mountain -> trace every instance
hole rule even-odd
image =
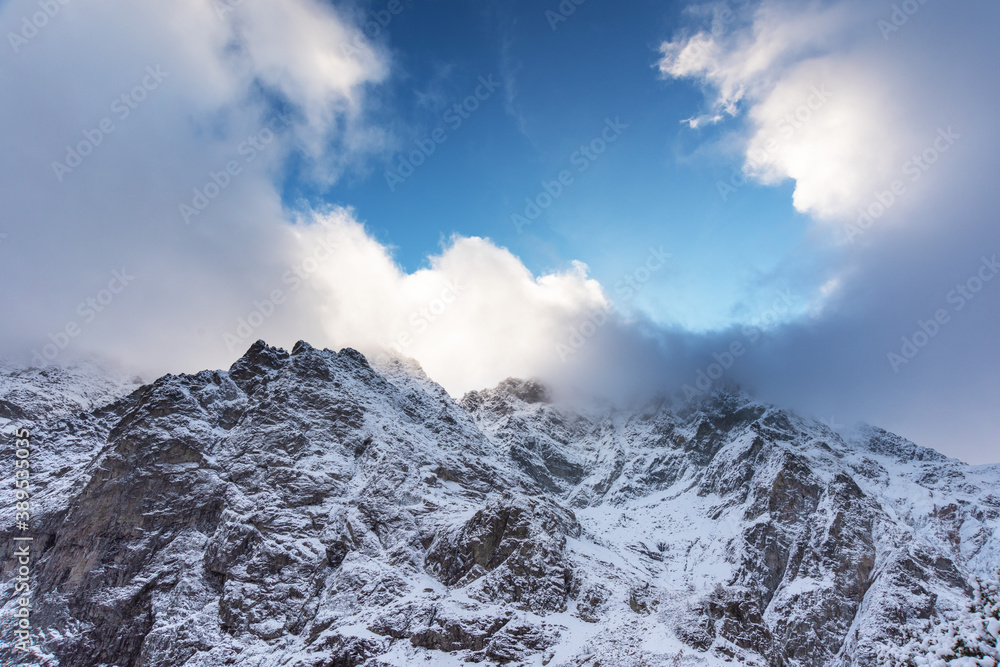
[[[843,434],[727,388],[695,401],[660,400],[629,411],[595,401],[575,406],[559,403],[539,383],[512,379],[456,402],[409,360],[384,360],[375,369],[359,352],[318,350],[301,341],[290,352],[258,342],[228,370],[165,376],[143,387],[69,371],[5,373],[0,380],[0,430],[12,445],[17,428],[31,431],[32,653],[27,657],[12,646],[17,607],[14,526],[6,521],[0,539],[1,658],[5,664],[120,667],[237,665],[307,667],[492,664],[607,667],[646,665],[885,665],[902,659],[906,644],[973,602],[975,580],[1000,567],[1000,466],[970,466],[868,425]],[[13,457],[7,456],[0,506],[14,508]]]

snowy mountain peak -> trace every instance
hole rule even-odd
[[[227,370],[163,377],[149,385],[86,393],[103,385],[84,375],[59,375],[60,395],[104,397],[76,412],[35,399],[49,384],[25,371],[2,377],[4,424],[28,427],[33,439],[34,624],[37,628],[35,664],[89,667],[96,665],[384,665],[488,663],[561,666],[588,664],[882,665],[913,647],[913,639],[975,603],[974,579],[1000,567],[1000,467],[968,466],[869,426],[842,437],[825,425],[767,405],[729,387],[691,403],[661,400],[634,410],[554,401],[538,382],[510,379],[455,401],[410,360],[383,358],[371,364],[356,350],[319,350],[301,341],[289,352],[258,341]],[[1,630],[10,633],[15,604],[12,569],[3,576]],[[0,502],[14,503],[13,484],[0,489]],[[21,660],[5,645],[0,658]]]

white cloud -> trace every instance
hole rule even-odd
[[[721,2],[735,14],[729,24],[664,43],[659,67],[665,77],[692,80],[705,89],[708,107],[687,124],[722,122],[728,125],[724,140],[740,137],[738,159],[745,173],[765,185],[794,180],[793,206],[822,223],[812,229],[796,257],[788,257],[778,273],[793,285],[815,284],[804,318],[777,328],[733,367],[734,376],[776,402],[844,419],[863,418],[967,460],[995,461],[994,441],[982,434],[996,431],[997,418],[984,416],[1000,395],[995,373],[996,345],[988,332],[994,330],[999,292],[986,293],[976,306],[964,307],[921,358],[895,374],[886,358],[929,314],[949,305],[945,297],[1000,246],[996,222],[1000,211],[993,177],[1000,139],[994,117],[999,102],[996,81],[998,4],[984,0],[963,3],[917,2],[886,4],[855,0],[808,2],[765,0],[757,3]],[[713,343],[705,337],[686,348],[684,358],[704,358]],[[867,220],[859,214],[859,207],[873,213]],[[725,338],[715,341],[716,349],[725,349]]]
[[[174,2],[68,4],[17,53],[5,53],[0,86],[20,93],[0,98],[0,153],[13,159],[3,162],[0,188],[11,224],[0,269],[5,309],[20,314],[0,331],[5,352],[50,352],[57,362],[81,353],[103,353],[153,373],[227,366],[258,337],[289,347],[300,338],[324,347],[353,346],[375,355],[384,347],[418,359],[434,378],[456,393],[487,386],[511,375],[533,375],[558,362],[554,347],[575,319],[606,301],[583,265],[535,278],[514,255],[482,238],[456,238],[424,268],[408,275],[345,209],[295,215],[283,209],[280,194],[281,165],[291,151],[302,151],[314,164],[318,178],[332,179],[383,145],[384,136],[366,117],[367,88],[389,76],[386,56],[325,1],[292,0],[278,4],[181,0]],[[60,182],[52,167],[106,118],[114,126]],[[165,73],[124,118],[113,110],[114,100],[141,83],[148,65]],[[32,1],[6,3],[0,15],[4,35],[38,8]],[[127,286],[91,316],[87,299],[100,299],[114,271],[125,272]],[[292,120],[268,123],[280,111]]]
[[[329,181],[383,146],[384,137],[367,116],[369,89],[389,75],[386,55],[328,3],[317,0],[290,0],[279,5],[182,0],[122,4],[102,1],[60,4],[60,11],[14,50],[5,37],[0,58],[0,88],[18,93],[0,95],[0,199],[5,203],[3,233],[8,234],[0,261],[3,307],[18,317],[4,318],[0,343],[7,352],[41,350],[68,325],[82,328],[60,358],[89,347],[115,352],[132,362],[163,356],[165,364],[185,352],[184,369],[223,363],[216,345],[226,327],[271,285],[296,255],[280,195],[281,168],[292,150],[312,160],[316,177]],[[136,279],[94,320],[83,322],[77,306],[101,291],[112,271],[124,268]],[[0,35],[19,34],[39,9],[37,2],[16,0],[0,7]],[[279,110],[289,121],[272,122]]]
[[[918,64],[929,52],[956,64],[965,57],[949,51],[941,37],[927,38],[928,27],[916,19],[934,23],[931,9],[912,19],[888,45],[877,25],[885,8],[856,0],[804,3],[781,0],[765,0],[747,11],[750,19],[728,31],[702,32],[662,44],[659,69],[666,78],[690,78],[707,87],[710,110],[685,122],[695,127],[745,113],[749,124],[744,144],[744,171],[764,184],[776,184],[787,178],[795,180],[794,206],[818,219],[843,221],[870,202],[874,193],[900,177],[900,167],[912,153],[920,151],[942,123],[955,98],[927,94],[929,90],[954,88],[953,71],[918,70]]]
[[[0,79],[5,89],[21,91],[18,96],[5,96],[0,108],[5,131],[0,141],[37,152],[45,149],[50,160],[105,116],[131,134],[139,117],[156,116],[159,136],[143,137],[154,150],[162,138],[180,158],[194,162],[219,143],[229,148],[259,128],[274,108],[286,108],[295,120],[290,129],[297,147],[306,151],[329,177],[336,177],[349,160],[381,147],[385,139],[363,119],[366,88],[388,76],[387,58],[329,4],[318,0],[292,0],[278,4],[213,2],[206,0],[180,0],[172,2],[66,4],[29,42],[3,54]],[[131,119],[118,118],[110,110],[111,102],[140,82],[145,67],[153,65],[168,73],[161,89],[137,107]],[[25,0],[6,3],[0,13],[2,34],[20,33],[22,18],[38,11],[36,3]],[[365,47],[346,49],[347,44]]]
[[[304,302],[315,309],[321,331],[319,343],[333,347],[350,345],[374,356],[384,351],[416,358],[429,375],[455,394],[492,385],[509,376],[533,376],[560,365],[555,344],[565,339],[571,326],[591,311],[608,307],[600,285],[586,276],[586,266],[576,263],[568,270],[534,277],[514,255],[486,239],[457,237],[423,269],[407,274],[393,262],[388,250],[370,237],[347,211],[338,210],[316,217],[312,224],[295,232],[306,256],[322,237],[334,242],[333,257],[317,271]],[[297,334],[294,329],[279,335],[284,341]]]

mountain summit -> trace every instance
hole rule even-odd
[[[12,443],[16,428],[31,432],[32,623],[34,648],[28,659],[11,645],[16,607],[13,526],[2,531],[1,658],[5,664],[205,667],[221,665],[323,667],[431,664],[603,665],[883,665],[905,660],[906,646],[975,602],[975,577],[986,578],[1000,565],[1000,466],[970,466],[876,428],[861,426],[847,435],[727,389],[691,403],[659,402],[635,410],[576,408],[554,401],[541,383],[513,379],[455,401],[410,361],[390,360],[373,366],[356,350],[318,350],[301,341],[290,352],[258,342],[228,370],[165,376],[142,387],[123,381],[115,392],[83,373],[0,375],[0,429]],[[0,503],[14,507],[14,484],[4,481]]]

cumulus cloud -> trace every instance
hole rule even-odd
[[[389,354],[417,358],[427,373],[455,395],[492,385],[509,376],[548,375],[560,362],[556,346],[574,324],[594,311],[606,310],[609,304],[599,284],[587,277],[585,265],[574,263],[568,270],[535,277],[512,253],[483,238],[454,237],[439,255],[429,258],[429,266],[408,274],[395,264],[388,249],[371,238],[347,210],[335,210],[318,216],[295,232],[305,258],[327,245],[330,253],[308,278],[309,293],[302,305],[312,304],[320,331],[317,340],[332,347],[350,345],[374,356]],[[293,334],[277,332],[282,340]]]
[[[59,360],[92,342],[136,361],[169,349],[190,349],[186,366],[220,362],[211,345],[230,313],[239,312],[271,284],[272,273],[290,265],[297,249],[280,199],[280,173],[291,152],[304,157],[316,178],[328,183],[384,146],[385,136],[366,116],[366,97],[388,74],[387,56],[331,5],[317,0],[292,0],[278,5],[184,0],[168,3],[54,3],[58,11],[47,17],[35,2],[7,2],[0,9],[0,34],[5,35],[0,85],[7,93],[0,100],[0,194],[6,209],[0,228],[5,235],[0,266],[5,312],[2,342],[8,352],[46,353],[47,360]],[[117,293],[107,291],[116,271],[128,278],[114,283]]]
[[[151,374],[227,366],[258,337],[289,347],[300,338],[325,347],[353,346],[375,356],[384,352],[418,358],[432,376],[457,393],[490,385],[510,375],[535,375],[556,361],[555,340],[580,313],[604,306],[604,295],[582,265],[535,278],[511,253],[482,238],[455,238],[423,269],[408,274],[394,263],[391,250],[373,239],[347,209],[292,213],[281,207],[280,190],[283,163],[293,151],[313,163],[312,177],[328,183],[390,140],[366,117],[368,90],[388,76],[388,59],[350,20],[320,0],[293,0],[279,5],[182,0],[174,3],[60,5],[59,12],[13,45],[0,72],[2,88],[21,92],[0,99],[0,154],[5,155],[0,186],[6,205],[2,273],[5,317],[3,348],[39,363],[62,362],[85,352],[118,358]],[[33,2],[10,2],[0,15],[3,32],[17,35],[38,9]]]
[[[989,331],[995,327],[1000,293],[995,282],[977,283],[975,273],[1000,250],[997,220],[1000,210],[990,179],[1000,139],[989,111],[1000,102],[992,69],[999,50],[988,24],[999,19],[996,3],[972,2],[955,5],[913,2],[886,5],[849,0],[804,3],[768,0],[756,3],[716,3],[713,24],[662,44],[659,66],[664,77],[696,81],[706,92],[707,110],[688,124],[725,123],[740,138],[738,159],[747,177],[767,186],[793,180],[795,208],[819,222],[801,252],[816,259],[804,270],[792,257],[776,272],[800,286],[819,284],[804,317],[772,330],[735,363],[730,374],[769,398],[840,422],[862,417],[942,450],[974,461],[995,461],[996,406],[1000,386],[992,370],[999,361]],[[742,340],[737,330],[707,346],[697,344],[689,351],[707,367],[729,340]],[[927,320],[943,309],[949,320],[938,330]],[[958,295],[970,282],[981,289],[970,302]],[[936,332],[924,339],[925,327]]]
[[[605,298],[582,264],[535,278],[514,255],[483,238],[455,238],[423,269],[408,274],[394,262],[391,249],[374,240],[348,210],[288,212],[280,200],[282,167],[293,151],[311,161],[315,178],[328,183],[389,141],[366,115],[369,90],[388,75],[388,57],[345,16],[320,0],[295,0],[279,4],[183,0],[173,3],[59,5],[58,13],[14,40],[0,73],[2,88],[20,93],[0,99],[0,154],[4,155],[0,185],[5,205],[2,275],[5,319],[1,334],[4,350],[41,363],[62,362],[85,352],[114,357],[151,373],[227,366],[259,336],[288,347],[301,338],[326,347],[354,346],[376,356],[384,352],[418,358],[432,376],[456,393],[493,384],[510,375],[536,375],[557,361],[555,343],[581,314],[606,305]],[[3,33],[17,36],[39,8],[28,1],[7,3],[0,14]]]
[[[936,131],[958,120],[949,114],[959,100],[974,102],[951,70],[932,65],[934,57],[966,66],[967,54],[957,54],[943,36],[956,21],[954,16],[937,18],[950,10],[909,2],[908,11],[894,17],[892,8],[853,0],[802,3],[783,0],[768,0],[758,3],[719,3],[727,12],[728,22],[720,22],[717,12],[712,27],[663,43],[659,68],[664,77],[698,81],[707,90],[709,110],[687,121],[694,128],[745,114],[748,129],[743,144],[744,171],[766,185],[789,179],[795,180],[794,206],[822,220],[844,221],[870,202],[875,191],[902,177],[901,168],[911,156],[922,153],[934,139]],[[956,132],[989,130],[984,118],[968,118]],[[976,12],[972,2],[963,12]],[[983,13],[993,11],[980,2]]]

